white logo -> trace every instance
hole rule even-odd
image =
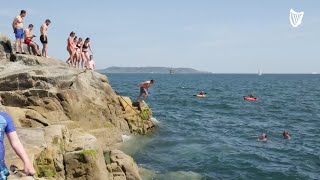
[[[290,11],[289,17],[291,25],[296,28],[297,27],[301,24],[304,14],[304,12],[295,12],[292,8]]]

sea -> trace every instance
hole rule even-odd
[[[135,99],[139,93],[138,84],[142,81],[152,79],[156,80],[154,86],[150,88],[150,96],[146,101],[152,109],[154,120],[158,125],[151,133],[145,136],[134,136],[128,140],[122,148],[127,153],[133,157],[142,169],[143,179],[176,180],[182,180],[241,179],[245,180],[252,179],[262,180],[266,179],[281,180],[289,180],[320,179],[320,75],[266,75],[259,76],[255,74],[173,74],[107,74],[113,88],[120,94]],[[249,94],[259,97],[259,101],[245,101],[242,97]],[[256,140],[264,132],[268,137],[267,143]],[[207,93],[206,98],[198,98],[193,95],[203,91]],[[290,140],[283,139],[282,133],[286,129],[291,136]]]

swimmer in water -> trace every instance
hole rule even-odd
[[[267,141],[267,137],[266,133],[262,133],[261,137],[257,139],[260,141],[266,142]]]
[[[290,135],[289,135],[288,131],[284,131],[283,134],[283,138],[286,139],[291,139]]]

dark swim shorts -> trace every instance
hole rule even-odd
[[[40,38],[41,43],[43,44],[47,44],[48,43],[48,39],[47,36],[41,35]]]
[[[144,94],[145,96],[147,94],[147,90],[145,88],[141,87],[140,88],[140,96]]]

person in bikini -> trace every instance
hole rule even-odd
[[[140,102],[144,100],[148,97],[149,93],[148,90],[151,86],[152,85],[154,84],[154,80],[152,79],[153,80],[146,81],[139,84],[140,89],[140,93],[137,99],[137,102]]]
[[[76,61],[77,67],[78,68],[80,68],[81,55],[83,43],[82,41],[84,40],[80,37],[77,42],[75,48],[76,54],[75,54],[77,62]],[[81,65],[82,67],[83,69],[83,64]]]
[[[90,44],[90,38],[86,38],[86,39],[83,44],[82,47],[82,64],[86,65],[87,63],[90,59],[89,53],[88,50],[89,49],[93,55],[92,50]]]
[[[24,32],[24,43],[32,47],[34,54],[38,55],[36,56],[41,56],[39,51],[39,47],[36,43],[31,40],[35,37],[36,37],[36,36],[32,34],[32,31],[34,26],[31,24],[30,23],[28,27]]]
[[[75,53],[74,46],[74,42],[75,32],[72,31],[69,36],[68,40],[67,41],[67,50],[69,54],[69,57],[67,61],[66,62],[70,65],[68,66],[72,65],[73,67],[73,58]]]
[[[76,67],[77,63],[77,46],[76,46],[78,42],[78,38],[76,35],[73,40],[74,44],[74,51],[75,53],[73,59],[73,66]]]
[[[24,51],[22,41],[23,43],[24,33],[24,18],[25,18],[27,13],[26,12],[25,10],[21,10],[20,15],[16,16],[13,21],[12,26],[15,35],[16,41],[15,46],[16,44],[16,52],[17,54],[21,53],[22,54],[27,54]],[[20,53],[19,51],[20,49]]]
[[[43,46],[42,51],[42,56],[47,57],[48,57],[48,40],[47,36],[48,26],[50,25],[51,21],[48,19],[46,19],[45,23],[41,25],[43,26],[40,27],[40,31],[41,37],[40,35],[40,40]]]

